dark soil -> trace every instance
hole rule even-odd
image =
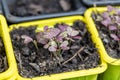
[[[21,35],[27,35],[36,40],[35,35],[36,37],[35,28],[36,30],[35,26],[29,26],[29,28],[23,28],[22,26],[18,29],[14,29],[14,30],[10,32],[14,49],[15,54],[18,65],[19,70],[19,74],[24,77],[28,77],[30,78],[38,76],[54,74],[55,73],[59,73],[73,71],[77,70],[86,69],[94,68],[98,66],[99,66],[100,62],[100,58],[98,52],[97,54],[97,49],[96,49],[94,44],[92,42],[90,38],[91,35],[87,32],[86,27],[84,23],[80,21],[75,21],[73,27],[76,29],[80,30],[80,34],[79,34],[82,38],[82,40],[75,40],[75,42],[71,42],[70,47],[71,45],[71,49],[66,51],[63,51],[61,54],[62,58],[63,56],[63,60],[60,65],[59,61],[48,51],[49,50],[44,49],[42,44],[37,44],[39,49],[37,50],[32,42],[26,45],[23,42],[23,38],[22,40]],[[62,65],[62,63],[63,63],[67,60],[74,56],[77,51],[82,48],[84,49],[80,52],[80,53],[68,62],[66,64]],[[55,26],[56,28],[58,24],[56,24]],[[64,23],[63,24],[64,26]],[[76,47],[77,46],[79,47]]]
[[[40,14],[44,14],[57,13],[71,11],[75,9],[75,5],[73,4],[73,0],[21,0],[19,1],[15,0],[15,3],[9,6],[10,8],[11,15],[12,14],[16,16],[24,17],[25,16],[35,16]]]
[[[1,38],[0,39],[0,73],[6,71],[8,69],[7,58],[5,52],[5,50],[4,45]]]
[[[110,36],[111,33],[116,33],[120,34],[120,30],[119,29],[119,33],[115,31],[110,32],[108,28],[103,25],[102,25],[100,21],[96,21],[97,17],[97,15],[101,16],[99,15],[101,14],[94,14],[94,12],[92,16],[93,18],[99,33],[100,37],[102,40],[106,50],[107,50],[108,55],[114,58],[120,59],[120,41],[116,41],[112,38]]]

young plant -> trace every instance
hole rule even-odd
[[[26,44],[31,43],[29,42],[33,42],[33,43],[38,51],[38,48],[36,40],[34,40],[29,36],[25,35],[21,35],[21,38],[24,39],[23,43]]]
[[[63,25],[59,24],[57,28],[50,28],[47,26],[44,27],[44,31],[38,32],[36,36],[37,42],[43,44],[45,49],[48,49],[52,54],[53,52],[54,56],[59,58],[61,55],[60,53],[63,51],[71,49],[70,48],[70,44],[72,41],[73,43],[75,39],[81,39],[81,38],[79,35],[78,37],[79,31],[75,30],[71,27],[67,25]]]
[[[111,6],[107,6],[107,11],[106,11],[102,13],[99,14],[101,15],[97,17],[97,20],[101,22],[100,23],[105,27],[108,28],[108,29],[110,33],[110,37],[116,41],[120,41],[120,9],[118,8],[113,7]]]

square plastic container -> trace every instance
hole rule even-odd
[[[16,70],[16,66],[15,62],[16,64],[15,60],[12,47],[10,39],[10,36],[8,31],[8,27],[5,19],[1,14],[0,16],[0,37],[2,38],[4,45],[7,59],[8,67],[9,68],[5,71],[1,73],[0,74],[0,80],[8,80],[12,79],[10,78],[15,79],[16,77],[15,73],[17,69]],[[13,77],[14,75],[14,78]]]
[[[88,6],[93,6],[95,3],[97,6],[101,6],[114,5],[120,5],[120,0],[103,0],[99,1],[93,0],[82,0],[84,4],[86,4]]]
[[[73,4],[73,5],[75,8],[75,10],[67,12],[56,13],[50,14],[41,14],[37,16],[22,17],[12,15],[10,12],[10,10],[8,6],[10,5],[14,5],[14,4],[16,0],[2,0],[2,8],[3,6],[4,15],[5,15],[8,22],[13,23],[17,23],[22,22],[35,20],[47,18],[59,17],[64,16],[74,15],[78,15],[83,14],[86,9],[87,8],[83,5],[81,3],[79,0],[71,0]]]
[[[93,80],[97,80],[98,73],[99,74],[103,72],[107,69],[107,65],[106,64],[101,57],[101,63],[98,67],[90,69],[85,70],[81,70],[68,72],[53,74],[47,76],[43,76],[32,78],[32,80]],[[54,19],[41,20],[29,22],[22,23],[16,24],[12,24],[14,25],[9,26],[10,31],[11,31],[15,28],[19,28],[21,26],[27,27],[31,25],[38,25],[37,29],[39,30],[43,30],[43,27],[47,25],[47,26],[51,26],[51,27],[57,23],[61,23],[63,22],[69,25],[72,25],[75,20],[81,20],[86,23],[86,20],[81,16],[69,16],[69,17],[53,18]],[[18,73],[18,70],[17,72],[17,76],[18,74],[17,80],[31,80],[30,78],[25,78],[21,77]],[[96,39],[92,36],[91,37],[92,39],[95,44],[96,44],[96,40],[95,42]],[[102,54],[103,53],[99,50],[98,49],[98,53]],[[97,49],[98,48],[100,47],[96,45]],[[88,29],[89,31],[89,26]],[[17,63],[16,64],[17,66]]]
[[[88,25],[91,31],[92,35],[94,35],[94,39],[95,37],[98,42],[97,41],[97,45],[99,45],[99,48],[101,52],[102,50],[102,54],[101,55],[104,60],[108,63],[108,69],[102,74],[101,74],[99,79],[102,80],[120,80],[120,59],[116,59],[109,56],[106,51],[101,39],[100,39],[99,35],[99,31],[98,31],[94,22],[92,18],[92,14],[94,10],[95,13],[96,11],[101,12],[107,11],[107,7],[100,7],[96,8],[92,8],[88,9],[85,13],[85,17]]]

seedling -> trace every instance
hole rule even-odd
[[[109,55],[114,58],[118,58],[116,59],[120,58],[119,51],[120,53],[120,9],[117,7],[107,6],[107,10],[103,12],[96,11],[97,13],[98,14],[94,13],[93,16],[93,18],[95,22],[97,28],[99,32],[99,34],[102,40]]]
[[[61,57],[60,56],[61,51],[69,50],[70,49],[70,45],[69,45],[71,41],[74,42],[74,39],[81,39],[80,35],[79,37],[78,35],[79,33],[80,32],[67,25],[58,25],[58,28],[50,28],[47,26],[44,27],[44,31],[38,32],[36,38],[37,38],[37,42],[43,44],[45,49],[47,49],[51,52],[57,57]]]
[[[107,9],[108,10],[100,14],[101,15],[97,17],[97,20],[101,22],[101,24],[105,25],[104,26],[104,27],[108,28],[108,29],[110,33],[110,37],[116,41],[120,41],[120,9],[119,8],[111,7],[113,6],[108,6]]]

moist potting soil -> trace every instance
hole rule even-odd
[[[3,42],[1,38],[0,39],[0,73],[1,73],[7,70],[8,69],[7,58],[5,52],[5,50]]]

